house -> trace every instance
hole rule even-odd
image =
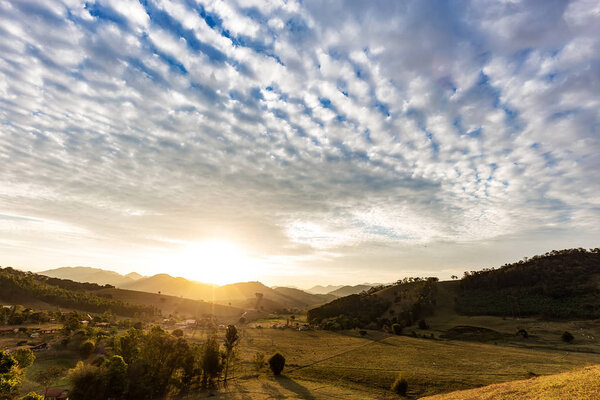
[[[6,334],[10,334],[17,333],[18,331],[18,329],[12,328],[3,328],[1,329],[0,330],[0,335]]]
[[[68,400],[68,391],[65,389],[48,389],[40,394],[44,395],[46,400]]]
[[[18,350],[23,349],[28,349],[34,352],[39,351],[46,350],[49,348],[48,343],[44,343],[46,342],[36,345],[24,345],[15,347],[8,349],[8,353],[12,353]]]

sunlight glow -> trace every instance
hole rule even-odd
[[[259,260],[249,257],[241,248],[230,242],[219,240],[208,240],[202,242],[189,244],[179,249],[175,255],[170,261],[173,271],[167,272],[205,283],[224,284],[243,281],[256,280],[263,268]]]

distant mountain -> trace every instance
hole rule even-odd
[[[300,309],[325,303],[335,298],[335,296],[314,295],[294,288],[271,288],[259,282],[243,282],[220,286],[188,280],[180,277],[175,278],[167,274],[159,274],[153,276],[140,279],[122,286],[123,289],[133,290],[177,296],[191,299],[209,301],[222,304],[230,304],[236,307],[263,309],[267,311],[275,311],[283,309]]]
[[[324,286],[320,285],[316,285],[316,286],[306,290],[306,292],[314,294],[328,294],[343,287],[343,285],[330,285]]]
[[[78,266],[80,267],[63,267],[39,272],[40,275],[63,279],[67,279],[79,282],[83,282],[96,283],[102,285],[108,284],[113,286],[120,287],[135,281],[137,276],[142,276],[136,273],[132,273],[125,276],[113,271],[96,268]]]
[[[331,295],[333,295],[337,297],[342,297],[354,294],[357,294],[370,289],[370,288],[374,286],[370,284],[360,284],[362,285],[348,286],[343,286],[340,288],[329,293]]]
[[[319,304],[323,304],[334,300],[336,296],[329,294],[314,294],[306,292],[296,288],[286,287],[278,287],[273,289],[273,290],[286,297],[305,304],[305,306],[313,306]]]
[[[125,277],[132,278],[130,279],[136,280],[144,278],[144,276],[136,272],[132,272],[130,273],[125,275]]]
[[[166,274],[162,274],[146,277],[134,272],[124,276],[112,271],[86,267],[65,267],[40,272],[41,275],[64,279],[68,279],[78,282],[89,282],[103,285],[109,284],[121,289],[174,296],[181,298],[204,301],[233,306],[245,309],[257,309],[267,311],[277,311],[285,309],[303,309],[320,305],[335,299],[337,295],[325,294],[316,294],[289,287],[281,287],[271,288],[259,282],[243,282],[220,286],[190,280],[180,277],[176,277]],[[361,288],[345,287],[339,286],[339,290],[347,288],[344,293],[353,293]]]
[[[167,274],[158,274],[153,276],[137,279],[120,286],[119,288],[154,293],[158,293],[198,300],[212,300],[212,295],[215,285],[202,283],[185,279],[180,277],[173,277]]]

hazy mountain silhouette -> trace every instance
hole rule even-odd
[[[113,271],[97,268],[77,266],[78,267],[63,267],[39,272],[40,275],[63,279],[68,279],[79,282],[85,282],[96,283],[102,285],[109,284],[117,287],[121,287],[138,279],[142,277],[141,275],[134,272],[127,275],[122,275]]]
[[[309,293],[299,289],[283,287],[271,288],[259,282],[241,282],[222,286],[194,281],[179,277],[174,277],[167,274],[159,274],[147,277],[134,273],[124,276],[112,271],[86,267],[64,267],[40,272],[40,274],[53,277],[81,282],[89,282],[101,284],[109,284],[118,288],[151,293],[157,293],[197,300],[201,300],[223,304],[229,304],[244,308],[257,308],[271,311],[285,309],[301,309],[326,303],[336,298],[336,296]]]

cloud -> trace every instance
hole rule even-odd
[[[0,117],[0,214],[46,221],[44,230],[19,230],[19,240],[37,248],[64,247],[68,262],[131,264],[137,255],[130,248],[154,249],[172,246],[163,240],[200,240],[217,236],[237,241],[265,260],[278,260],[328,271],[349,263],[366,269],[370,263],[355,253],[369,254],[387,275],[451,268],[441,259],[423,254],[422,245],[450,254],[455,249],[452,267],[473,260],[459,255],[468,243],[488,250],[486,262],[505,261],[531,253],[542,245],[524,248],[523,234],[550,248],[563,246],[577,231],[583,245],[594,245],[600,206],[597,176],[599,164],[600,16],[596,1],[484,2],[394,1],[373,3],[348,1],[195,2],[187,0],[78,2],[70,1],[6,1],[0,4]],[[17,220],[0,218],[0,236],[7,244],[2,253],[14,263],[26,262],[12,237]],[[68,248],[77,233],[82,251],[69,253]],[[61,261],[41,253],[33,264]],[[123,255],[122,260],[101,257],[109,249]],[[398,268],[396,256],[412,262]]]

